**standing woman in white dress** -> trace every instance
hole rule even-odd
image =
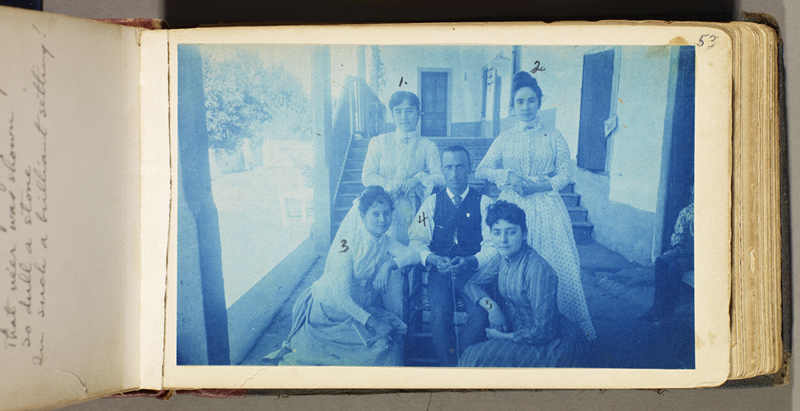
[[[559,191],[569,183],[569,148],[561,133],[556,129],[544,125],[538,116],[542,98],[542,92],[536,80],[527,72],[519,72],[513,77],[511,94],[512,98],[511,105],[518,118],[517,126],[499,134],[476,170],[476,177],[496,184],[502,191],[498,199],[516,204],[523,209],[527,217],[528,244],[534,249],[555,269],[559,282],[557,299],[560,312],[571,321],[579,325],[589,341],[595,339],[596,335],[588,310],[580,276],[580,263],[570,218]]]
[[[441,169],[441,161],[437,147],[431,140],[420,136],[419,128],[420,110],[420,101],[415,93],[404,91],[397,91],[391,97],[388,105],[397,129],[392,133],[382,134],[371,139],[362,171],[362,182],[364,186],[378,185],[392,195],[395,206],[392,226],[389,232],[390,237],[394,238],[403,245],[409,245],[408,228],[422,201],[430,195],[436,187],[444,185],[444,179]]]

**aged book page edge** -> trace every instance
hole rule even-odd
[[[697,242],[705,258],[697,262],[698,269],[709,275],[697,277],[696,352],[697,370],[528,369],[524,370],[474,369],[453,370],[344,367],[273,367],[175,366],[175,267],[170,265],[167,293],[167,316],[165,345],[164,386],[172,388],[389,388],[655,388],[711,386],[721,384],[729,376],[730,334],[728,310],[730,285],[730,185],[718,182],[730,181],[731,89],[730,39],[725,32],[704,25],[679,27],[653,22],[646,26],[642,24],[609,24],[592,26],[577,24],[451,24],[380,26],[229,28],[174,30],[169,32],[171,77],[175,76],[177,43],[264,43],[319,44],[321,40],[344,44],[360,44],[368,37],[373,44],[397,43],[397,37],[414,44],[520,44],[521,39],[538,39],[539,44],[561,45],[576,44],[688,44],[708,32],[719,37],[716,48],[697,50],[697,118],[705,120],[696,124],[698,163],[702,172],[697,177]],[[175,261],[175,232],[174,228],[170,233],[169,261]],[[170,100],[171,116],[175,116],[176,101]],[[170,82],[170,95],[176,95],[176,84]],[[170,124],[170,135],[176,136],[176,123]],[[173,139],[171,152],[175,153],[177,142]],[[521,44],[533,44],[533,40],[526,40]],[[173,171],[177,160],[173,154]]]
[[[141,73],[140,77],[142,140],[142,203],[141,208],[142,230],[142,245],[141,356],[141,389],[161,389],[162,384],[164,349],[164,326],[167,252],[167,242],[169,226],[170,181],[169,158],[169,117],[167,31],[142,31],[141,42]]]
[[[29,320],[31,347],[40,346],[38,354],[5,350],[0,382],[6,391],[0,409],[53,408],[139,387],[139,114],[137,29],[52,14],[0,7],[0,31],[5,39],[0,79],[4,153],[8,153],[9,128],[13,125],[12,151],[16,149],[18,201],[26,191],[40,214],[38,222],[27,224],[20,203],[15,207],[17,229],[0,237],[6,262],[10,246],[17,245],[18,268],[24,270],[22,264],[41,263],[41,276],[31,274],[33,316],[18,309],[14,326],[5,315],[3,328],[14,327],[21,337]],[[4,223],[7,227],[9,208],[4,195]],[[8,306],[20,297],[10,295],[2,301]],[[17,276],[18,292],[24,277]],[[34,175],[40,180],[37,186],[32,180]]]

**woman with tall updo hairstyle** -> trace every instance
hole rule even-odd
[[[516,126],[500,134],[494,141],[476,171],[476,177],[496,184],[502,191],[498,199],[516,204],[527,214],[527,244],[539,253],[555,271],[559,279],[558,296],[558,307],[567,319],[579,325],[589,341],[597,337],[588,310],[580,276],[580,263],[570,218],[559,191],[569,183],[569,148],[562,134],[556,129],[543,124],[539,115],[542,99],[542,92],[536,80],[528,72],[518,72],[512,80],[511,107],[518,119]]]
[[[355,202],[342,223],[327,256],[324,271],[320,278],[299,296],[293,307],[292,329],[281,349],[265,357],[265,361],[285,365],[328,365],[403,366],[402,336],[406,331],[406,324],[386,306],[388,286],[391,275],[399,275],[398,268],[419,263],[419,255],[412,249],[402,245],[386,234],[392,223],[394,201],[384,189],[378,186],[369,186]]]

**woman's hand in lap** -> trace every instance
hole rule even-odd
[[[375,330],[377,334],[382,335],[386,335],[393,331],[393,327],[387,322],[379,319],[372,315],[368,319],[365,325],[369,328]]]
[[[513,339],[513,334],[509,333],[505,333],[493,328],[486,328],[486,334],[488,339]]]
[[[489,297],[485,297],[480,301],[480,305],[487,310],[488,318],[491,328],[501,331],[505,331],[506,327],[506,320],[498,304]]]
[[[413,177],[406,180],[405,180],[400,184],[399,191],[402,195],[406,195],[408,194],[420,184],[419,180]]]

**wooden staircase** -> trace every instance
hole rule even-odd
[[[347,156],[341,181],[334,205],[332,222],[334,234],[355,200],[365,188],[361,182],[362,169],[369,143],[369,139],[353,139],[350,150]],[[440,153],[446,148],[453,145],[463,145],[470,154],[472,172],[470,176],[469,184],[494,199],[500,194],[495,186],[475,178],[474,171],[487,152],[493,139],[476,137],[433,137],[429,138],[437,145]],[[573,233],[577,243],[583,243],[591,239],[593,226],[588,220],[588,210],[581,206],[580,199],[580,194],[574,192],[574,183],[570,182],[560,193],[572,221]]]

